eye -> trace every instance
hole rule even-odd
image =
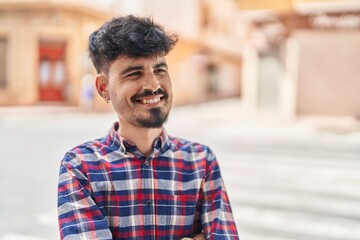
[[[158,74],[162,73],[166,73],[168,71],[166,69],[162,68],[157,68],[159,69],[155,69],[155,73],[160,73]]]
[[[138,71],[134,72],[129,73],[131,74],[126,75],[126,78],[131,77],[140,77],[142,73]]]

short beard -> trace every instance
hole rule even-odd
[[[168,119],[169,111],[167,112],[163,112],[162,113],[161,108],[155,108],[149,110],[150,117],[146,118],[141,116],[136,119],[135,121],[137,126],[145,128],[161,128],[163,125]]]

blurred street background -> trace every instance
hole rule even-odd
[[[179,42],[167,58],[174,90],[174,108],[166,127],[171,134],[209,145],[216,153],[228,191],[240,237],[244,240],[360,240],[360,0],[184,0],[178,1],[148,0],[0,0],[0,148],[2,155],[0,162],[0,240],[35,240],[58,239],[56,204],[58,170],[60,161],[66,151],[78,144],[104,135],[116,119],[111,108],[94,91],[95,71],[88,57],[87,46],[89,35],[111,17],[132,14],[152,17],[169,31],[179,34]]]
[[[208,103],[174,108],[166,127],[169,133],[209,145],[216,153],[233,208],[233,212],[241,239],[258,240],[312,239],[351,240],[360,239],[360,126],[344,122],[341,130],[329,121],[328,125],[320,124],[316,120],[296,121],[261,121],[244,116],[236,98]],[[104,135],[116,119],[113,113],[80,112],[72,108],[37,107],[30,110],[22,109],[14,109],[11,113],[0,111],[0,139],[2,151],[2,162],[0,170],[0,240],[29,240],[58,239],[56,207],[56,191],[59,163],[64,153],[75,145]]]

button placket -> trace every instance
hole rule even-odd
[[[154,189],[154,183],[152,167],[152,162],[153,156],[149,156],[144,159],[143,160],[143,176],[143,185],[144,189],[146,189],[144,193],[147,195],[148,199],[145,198],[143,203],[145,208],[144,211],[144,222],[146,226],[146,229],[153,231],[154,231],[154,235],[153,235],[155,238],[155,227],[156,221],[155,214]]]

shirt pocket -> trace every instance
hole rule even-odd
[[[188,236],[192,236],[193,232],[193,228],[196,209],[198,198],[198,194],[187,194],[184,193],[180,194],[176,194],[168,196],[168,207],[169,205],[168,212],[168,234],[170,237],[170,239],[179,239]]]

